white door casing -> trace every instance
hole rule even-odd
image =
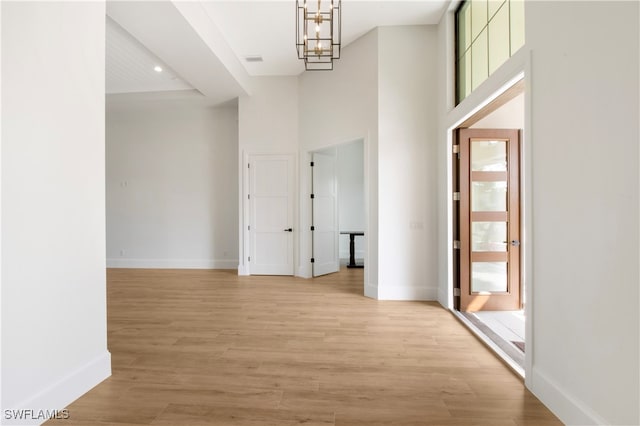
[[[249,191],[248,195],[249,213],[249,242],[250,246],[249,269],[251,275],[294,275],[294,234],[293,230],[294,218],[294,157],[290,155],[249,155]]]
[[[312,198],[313,254],[314,262],[312,266],[313,276],[319,276],[339,271],[339,245],[337,179],[337,162],[335,150],[333,154],[313,152],[312,183],[313,200]]]

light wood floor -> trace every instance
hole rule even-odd
[[[172,425],[423,425],[554,425],[560,423],[489,350],[476,340],[450,313],[435,303],[375,301],[362,296],[363,270],[345,270],[338,274],[311,280],[282,277],[238,277],[234,271],[108,270],[108,345],[113,360],[113,375],[68,407],[71,419],[48,422],[64,425],[133,424]]]

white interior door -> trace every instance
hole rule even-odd
[[[332,153],[313,153],[312,182],[312,189],[313,197],[312,201],[313,251],[313,276],[319,276],[339,271],[339,249],[338,210],[336,156],[335,149]]]
[[[293,255],[294,191],[294,158],[290,155],[254,155],[249,157],[249,200],[250,216],[249,220],[250,252],[249,266],[251,275],[294,275]]]

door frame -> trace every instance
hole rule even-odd
[[[377,258],[370,258],[378,250],[372,250],[372,246],[377,246],[377,229],[372,225],[373,215],[371,208],[371,198],[376,195],[371,193],[371,183],[376,181],[373,177],[377,175],[377,166],[371,164],[371,150],[369,133],[365,131],[363,136],[357,135],[351,138],[345,138],[335,142],[315,147],[309,147],[300,152],[300,163],[302,168],[311,162],[313,153],[360,141],[363,145],[364,200],[365,222],[365,232],[367,236],[364,246],[364,263],[369,266],[364,268],[363,295],[377,300],[377,275],[373,275],[375,285],[371,283],[371,272],[377,270]],[[312,191],[310,173],[300,173],[301,196],[300,201],[301,232],[300,237],[300,265],[298,277],[313,278],[310,260],[312,252],[312,241],[310,228],[311,224],[311,210],[310,195]]]
[[[532,371],[534,348],[535,344],[533,331],[534,317],[532,294],[533,279],[531,269],[534,242],[530,239],[532,226],[532,203],[533,193],[531,185],[532,165],[532,148],[529,143],[531,123],[531,103],[530,90],[531,82],[528,78],[531,74],[531,59],[529,50],[521,49],[459,105],[455,106],[452,97],[448,98],[451,108],[445,119],[443,130],[446,143],[442,145],[441,158],[443,171],[447,174],[442,176],[446,184],[441,187],[441,199],[444,204],[442,212],[445,217],[446,228],[440,236],[445,239],[440,248],[446,253],[446,261],[444,266],[445,284],[441,288],[445,292],[439,294],[439,301],[466,325],[464,318],[456,309],[454,295],[454,251],[453,247],[454,235],[453,213],[454,209],[452,173],[453,167],[453,146],[455,142],[455,132],[457,128],[470,126],[484,117],[483,110],[494,102],[500,102],[500,97],[521,81],[525,92],[524,129],[521,133],[520,158],[520,179],[521,261],[520,270],[521,286],[525,289],[521,294],[526,318],[525,335],[527,346],[524,372],[501,353],[499,349],[487,338],[477,335],[524,379],[528,387],[532,378],[527,373]]]

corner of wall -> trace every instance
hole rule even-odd
[[[2,117],[2,68],[2,43],[0,43],[0,117]],[[2,298],[1,294],[2,284],[2,244],[0,238],[0,318],[2,318]],[[2,173],[1,161],[2,153],[2,121],[0,118],[0,177]],[[0,187],[0,234],[2,231],[2,195],[1,184]],[[2,30],[2,3],[0,3],[0,35]],[[2,345],[1,332],[0,335],[0,367],[2,364]],[[2,400],[2,387],[0,381],[0,403]],[[2,424],[2,421],[0,417],[0,424]]]
[[[2,407],[2,418],[0,422],[4,425],[38,425],[47,420],[53,415],[63,416],[62,409],[67,406],[107,378],[111,375],[111,354],[106,349],[104,352],[83,366],[71,372],[56,382],[51,384],[29,399],[18,404],[14,407]]]
[[[377,285],[374,285],[369,283],[365,283],[364,293],[365,297],[368,297],[374,299],[379,299],[378,294],[378,289]]]
[[[527,377],[531,379],[527,380],[527,386],[531,392],[545,404],[563,423],[571,425],[600,425],[611,424],[595,413],[584,403],[571,395],[564,389],[550,378],[534,366],[532,370],[527,373]]]
[[[307,279],[312,278],[312,273],[310,265],[298,265],[297,270],[295,274],[298,277]]]
[[[244,266],[245,265],[238,265],[237,269],[239,277],[240,276],[246,276],[250,275]]]

